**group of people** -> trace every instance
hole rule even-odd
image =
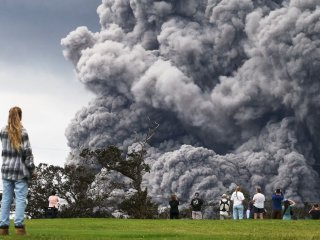
[[[225,219],[230,216],[229,211],[230,211],[231,201],[233,202],[233,209],[232,213],[233,219],[244,219],[244,207],[245,207],[243,203],[245,199],[244,195],[241,191],[240,186],[237,186],[235,190],[232,194],[229,200],[227,195],[225,193],[222,197],[219,204],[220,208],[220,219]],[[289,199],[285,199],[281,189],[277,189],[272,195],[272,219],[276,219],[291,220],[293,213],[292,207],[296,204],[294,201]],[[261,192],[261,188],[256,188],[256,192],[251,200],[249,200],[247,209],[246,214],[247,219],[253,218],[256,219],[263,219],[266,211],[264,203],[265,203],[266,198]],[[226,208],[225,206],[229,206]]]
[[[28,134],[22,123],[22,110],[18,107],[14,107],[9,110],[8,123],[0,132],[0,139],[2,143],[2,165],[1,169],[3,185],[3,191],[1,207],[0,224],[0,235],[8,235],[10,209],[14,196],[15,198],[15,214],[14,221],[15,233],[18,235],[25,235],[26,233],[24,222],[24,217],[26,205],[26,201],[28,190],[28,183],[31,178],[36,176],[33,156]],[[220,203],[220,218],[224,219],[229,217],[229,210],[231,205],[230,200],[233,202],[233,219],[243,219],[243,213],[244,209],[243,202],[245,198],[239,187],[233,192],[229,201],[227,194],[222,195]],[[288,199],[284,199],[282,192],[278,188],[272,196],[273,206],[272,217],[276,219],[282,218],[285,219],[291,219],[291,214],[294,201]],[[261,189],[257,187],[257,191],[252,200],[254,219],[263,218],[265,196],[261,193]],[[199,193],[197,192],[191,202],[192,214],[192,219],[202,219],[202,210],[203,200],[199,198]],[[170,202],[170,218],[174,219],[179,217],[179,202],[176,195],[172,195]],[[55,216],[57,210],[58,199],[53,192],[49,200],[49,208],[53,208]],[[320,212],[319,205],[315,204],[309,212],[313,219],[319,219]]]
[[[202,206],[204,203],[202,199],[200,197],[199,199],[199,194],[200,193],[196,192],[193,199],[191,201],[190,206],[192,209],[192,219],[202,219]],[[179,219],[179,207],[178,209],[179,204],[179,200],[178,200],[176,195],[174,194],[173,193],[169,202],[170,210],[170,219]]]
[[[237,186],[235,190],[232,194],[230,198],[227,194],[223,194],[219,202],[219,207],[220,219],[223,220],[232,218],[236,220],[244,218],[245,208],[245,197],[241,190],[240,186]],[[291,220],[293,213],[293,208],[295,204],[294,200],[289,199],[285,199],[281,189],[277,189],[272,195],[272,219],[276,219]],[[263,219],[266,211],[264,202],[265,203],[266,199],[260,188],[258,187],[252,199],[248,201],[248,204],[246,212],[246,218]],[[196,192],[190,203],[190,205],[192,212],[192,219],[202,219],[202,206],[204,202],[199,196],[199,192]],[[177,197],[174,193],[169,201],[170,209],[170,219],[179,219],[179,208],[178,210],[179,202]],[[309,212],[312,219],[320,219],[320,208],[318,204],[314,204],[312,208]],[[230,212],[232,205],[232,217]]]
[[[281,189],[276,189],[272,196],[272,216],[271,214],[272,219],[276,219],[291,220],[293,215],[293,208],[296,203],[290,199],[285,199]],[[258,187],[254,196],[249,202],[247,210],[247,218],[262,219],[264,218],[264,214],[266,211],[264,204],[265,200],[266,200],[265,196],[261,192],[261,188]],[[236,189],[233,193],[230,199],[233,203],[233,219],[243,219],[243,207],[244,196],[239,186],[238,185]],[[318,204],[314,204],[312,208],[309,213],[312,219],[320,219],[320,209]],[[220,207],[220,214],[227,215],[226,212],[223,212]],[[228,201],[228,196],[224,196],[225,200],[223,201]],[[222,201],[219,202],[222,203]]]

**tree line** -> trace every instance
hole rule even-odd
[[[67,165],[63,167],[50,165],[42,163],[35,168],[39,176],[30,182],[28,198],[27,212],[33,218],[40,218],[44,216],[45,209],[48,205],[48,198],[52,191],[56,191],[59,197],[63,199],[66,203],[60,208],[59,217],[111,217],[110,205],[114,205],[112,209],[117,209],[133,218],[153,218],[153,214],[157,214],[157,205],[153,203],[148,195],[148,189],[142,187],[142,178],[144,174],[150,170],[149,165],[145,163],[144,159],[146,152],[145,148],[126,154],[118,148],[114,146],[110,146],[105,149],[99,149],[92,151],[86,148],[81,152],[81,156],[85,158],[90,158],[95,157],[102,167],[101,170],[106,171],[106,175],[111,172],[117,172],[131,180],[128,185],[119,180],[105,181],[105,191],[101,191],[97,193],[92,185],[96,179],[97,171],[87,166]],[[133,190],[130,197],[123,199],[116,199],[116,202],[107,201],[113,189],[129,188]],[[104,184],[102,179],[100,179],[100,184]]]

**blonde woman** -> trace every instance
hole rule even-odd
[[[243,210],[244,212],[243,200],[245,199],[243,193],[242,194],[240,186],[237,186],[235,190],[232,194],[231,197],[231,201],[233,201],[233,219],[235,220],[239,219],[243,219]]]
[[[9,110],[8,125],[1,130],[0,137],[2,144],[2,169],[1,167],[3,186],[3,193],[1,206],[0,227],[0,235],[7,235],[10,221],[9,220],[10,207],[15,195],[15,206],[16,206],[14,219],[15,231],[17,235],[22,235],[26,234],[24,223],[24,216],[26,205],[26,200],[28,189],[28,180],[33,174],[35,167],[33,161],[33,157],[29,141],[28,133],[23,127],[21,122],[22,116],[22,110],[18,107],[14,107]]]

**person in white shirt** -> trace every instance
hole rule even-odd
[[[244,209],[243,204],[243,200],[245,199],[243,193],[242,194],[240,186],[237,186],[235,192],[232,193],[231,197],[231,201],[233,201],[233,219],[243,219],[243,213]]]
[[[265,196],[261,193],[261,188],[259,187],[256,188],[256,193],[253,197],[253,201],[254,203],[253,205],[254,219],[258,219],[258,216],[261,219],[263,219],[263,215],[265,210],[264,209]]]

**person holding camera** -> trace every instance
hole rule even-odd
[[[292,208],[294,205],[295,207],[295,202],[292,200],[288,199],[284,199],[283,204],[282,210],[283,208],[282,219],[285,220],[291,220],[292,218],[293,213]]]
[[[282,219],[282,202],[284,198],[283,194],[281,190],[282,189],[276,189],[272,196],[272,219]]]
[[[310,216],[311,214],[311,219],[318,220],[320,219],[320,209],[319,204],[314,204],[309,212]]]

